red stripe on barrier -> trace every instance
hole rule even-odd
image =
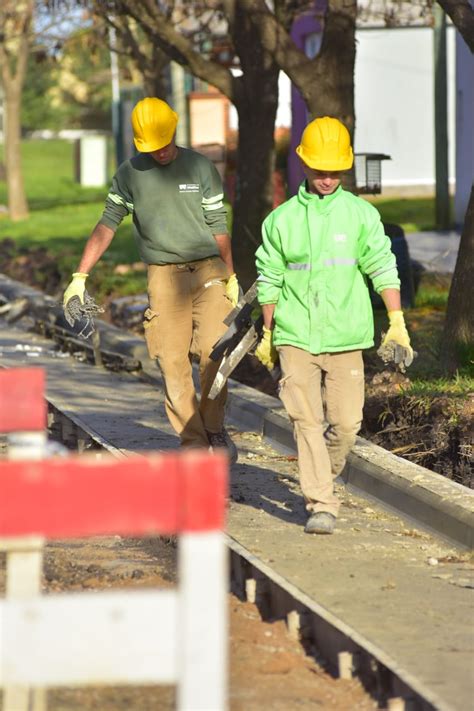
[[[181,513],[183,525],[189,531],[204,530],[208,525],[208,519],[218,522],[217,527],[222,528],[224,524],[225,502],[227,494],[228,480],[228,462],[224,455],[200,456],[194,456],[190,453],[181,459],[181,479],[184,492]]]
[[[129,535],[214,530],[222,528],[224,519],[227,466],[225,458],[215,455],[193,453],[189,454],[170,454],[135,457],[124,460],[92,460],[87,457],[29,462],[0,462],[0,536],[40,535],[50,538],[114,534]]]
[[[40,431],[46,428],[45,374],[43,368],[18,368],[12,369],[0,370],[0,432],[5,433],[27,431]]]

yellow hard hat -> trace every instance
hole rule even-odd
[[[175,132],[178,120],[178,114],[172,110],[170,106],[164,101],[158,98],[146,97],[137,103],[132,111],[131,120],[133,129],[135,146],[139,152],[150,152],[158,150],[171,143],[173,137]]]
[[[342,171],[350,169],[353,163],[353,153],[349,133],[347,129],[338,119],[326,116],[312,121],[306,126],[299,145],[296,149],[297,154],[306,165],[313,169],[327,171]]]

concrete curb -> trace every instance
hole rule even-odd
[[[369,496],[447,539],[470,549],[474,549],[474,491],[416,464],[409,462],[358,436],[341,477],[346,485]],[[296,453],[292,425],[281,403],[270,397],[233,381],[229,388],[229,416],[244,426],[250,426],[261,434],[268,442],[285,451]]]
[[[470,549],[474,549],[474,492],[438,474],[402,459],[358,436],[342,476],[347,485],[381,502],[385,505],[453,542]],[[270,443],[280,450],[296,453],[292,426],[281,402],[270,396],[234,381],[229,381],[228,417],[239,426],[258,432]],[[161,375],[154,361],[149,358],[144,340],[124,333],[121,329],[101,321],[97,321],[102,347],[140,361],[142,365],[142,377],[159,387],[163,386]],[[45,299],[40,292],[0,275],[0,294],[4,294],[8,301],[25,296]],[[49,303],[50,314],[62,318],[61,306],[53,307]]]

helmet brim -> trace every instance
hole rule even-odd
[[[305,165],[314,170],[331,171],[337,172],[351,170],[354,160],[352,148],[350,148],[349,156],[335,159],[324,160],[317,156],[312,156],[305,152],[303,147],[300,143],[296,149],[296,153]]]

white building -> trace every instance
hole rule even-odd
[[[382,162],[382,189],[389,192],[433,193],[435,188],[434,58],[434,33],[431,26],[416,26],[389,28],[367,23],[359,25],[356,34],[355,99],[355,152],[389,153],[391,160]],[[449,175],[451,189],[455,194],[455,222],[462,224],[473,182],[474,166],[474,58],[457,30],[452,26],[447,26],[448,135]],[[290,80],[283,73],[280,78],[280,105],[277,117],[277,126],[291,126]],[[236,111],[232,107],[230,119],[232,127],[237,127]]]

